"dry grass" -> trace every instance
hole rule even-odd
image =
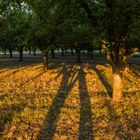
[[[112,80],[111,75],[111,67],[108,65],[99,65],[84,63],[80,65],[69,63],[53,63],[50,70],[45,72],[42,69],[42,65],[40,64],[19,67],[1,68],[0,71],[0,136],[2,140],[14,139],[17,140],[50,140],[54,138],[54,140],[89,140],[96,139],[94,140],[107,139],[140,139],[140,85],[139,87],[140,79],[140,66],[131,66],[132,70],[124,72],[124,101],[117,105],[111,103],[109,95],[111,91]]]

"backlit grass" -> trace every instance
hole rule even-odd
[[[110,98],[112,81],[111,74],[111,67],[108,65],[99,65],[85,63],[80,65],[68,63],[55,63],[50,65],[50,70],[43,72],[41,64],[20,67],[6,68],[1,68],[0,71],[0,138],[3,140],[11,139],[22,140],[52,140],[50,139],[59,140],[74,140],[81,139],[79,140],[104,139],[140,139],[140,85],[139,87],[140,79],[140,66],[131,65],[130,70],[124,72],[124,101],[119,104],[112,104]]]

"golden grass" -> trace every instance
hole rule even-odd
[[[11,139],[22,140],[50,140],[54,137],[54,140],[89,140],[93,139],[97,140],[104,139],[140,139],[140,85],[139,87],[140,80],[139,75],[140,71],[136,68],[130,71],[124,72],[124,102],[115,105],[110,102],[110,98],[108,92],[111,92],[112,79],[111,76],[111,67],[108,65],[94,65],[86,63],[81,65],[75,64],[56,63],[51,69],[45,72],[42,69],[42,65],[40,64],[18,68],[6,68],[0,70],[0,138],[3,140]]]

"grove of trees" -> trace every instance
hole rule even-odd
[[[40,50],[43,55],[43,61],[44,69],[49,69],[49,64],[48,55],[50,51],[52,55],[55,58],[54,50],[61,49],[63,54],[63,50],[69,49],[73,54],[73,50],[75,50],[77,57],[77,61],[81,63],[80,54],[81,50],[88,50],[91,54],[91,58],[93,50],[98,48],[103,49],[109,64],[112,66],[113,88],[113,95],[112,99],[116,102],[120,101],[123,97],[123,87],[122,72],[128,64],[128,61],[135,52],[138,51],[140,43],[140,9],[139,11],[140,4],[140,0],[0,0],[0,50],[4,52],[9,51],[11,59],[13,56],[12,52],[15,51],[19,52],[19,60],[23,62],[23,51],[28,50],[29,52],[33,51],[36,56],[36,50]]]

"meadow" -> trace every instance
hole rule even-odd
[[[137,140],[140,138],[140,71],[140,65],[134,64],[130,64],[130,69],[123,72],[124,86],[124,100],[118,104],[111,103],[111,95],[112,91],[111,87],[112,83],[111,70],[111,66],[104,61],[97,62],[93,60],[93,62],[84,62],[80,64],[63,59],[63,60],[56,59],[50,61],[50,69],[46,71],[43,71],[42,62],[34,60],[33,62],[23,61],[25,62],[19,62],[12,59],[1,59],[0,62],[0,139],[3,140],[55,140],[93,140],[91,139],[100,140],[104,139],[111,140],[128,139]]]

